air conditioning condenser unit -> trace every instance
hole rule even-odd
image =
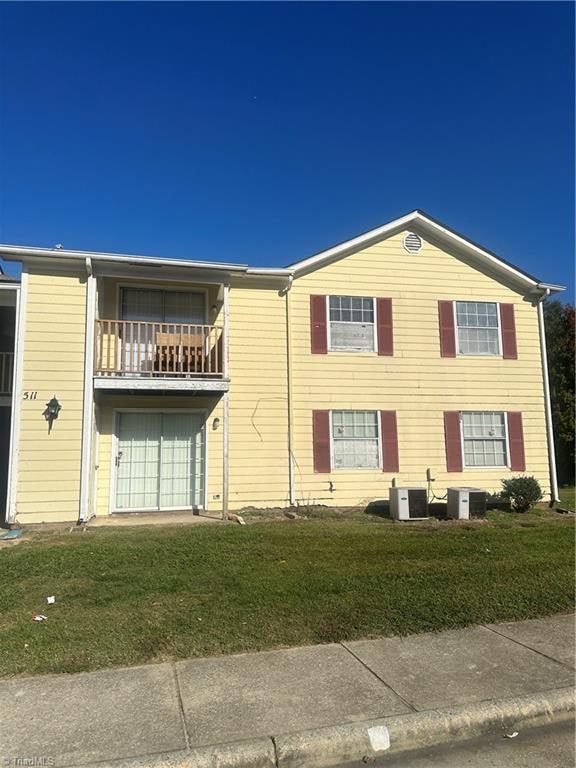
[[[448,488],[447,499],[447,517],[457,519],[467,519],[480,517],[484,517],[486,512],[486,492],[482,489],[470,487],[452,487]]]
[[[392,518],[398,520],[416,520],[428,518],[428,507],[427,492],[425,488],[415,487],[392,487],[389,489],[390,513]]]

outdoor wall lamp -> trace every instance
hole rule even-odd
[[[219,417],[215,417],[213,420],[213,425],[212,423],[213,429],[213,430],[217,430],[219,428],[220,424],[220,419]]]
[[[52,399],[46,404],[46,409],[44,410],[43,415],[48,423],[48,434],[50,434],[54,420],[58,418],[59,412],[61,411],[62,407],[57,399],[55,394]]]

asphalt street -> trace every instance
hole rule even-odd
[[[376,768],[572,768],[576,765],[575,746],[575,723],[572,721],[521,731],[514,739],[506,738],[502,732],[487,735],[470,742],[461,742],[397,756],[384,757],[368,764]],[[343,768],[366,768],[367,763],[360,762],[340,767]]]

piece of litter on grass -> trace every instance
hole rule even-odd
[[[50,596],[46,597],[47,604],[54,604],[55,602],[55,596]]]
[[[47,621],[48,619],[49,618],[45,615],[41,614],[34,614],[32,618],[33,618],[33,621],[40,622]]]
[[[519,734],[519,732],[515,731],[510,734],[505,734],[505,738],[507,738],[511,739],[517,737]]]

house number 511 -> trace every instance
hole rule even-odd
[[[23,394],[23,400],[36,400],[37,398],[37,391],[24,391]]]

